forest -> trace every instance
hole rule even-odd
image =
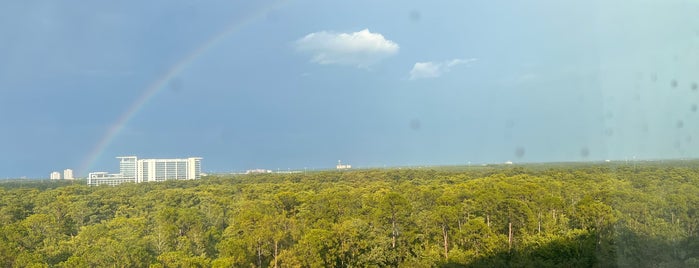
[[[699,267],[699,162],[695,161],[579,163],[353,170],[349,171],[322,171],[290,174],[210,175],[199,180],[89,187],[79,182],[0,182],[0,266],[5,267],[578,267]]]

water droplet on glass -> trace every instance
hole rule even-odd
[[[517,147],[515,151],[515,156],[518,158],[522,158],[525,154],[525,148],[521,147]]]
[[[611,128],[606,128],[604,132],[605,135],[609,137],[613,136],[614,132],[615,131]]]
[[[416,131],[420,129],[421,128],[421,124],[420,120],[416,119],[412,119],[409,124],[409,126],[411,129]]]
[[[415,10],[414,10],[409,13],[409,19],[414,22],[419,22],[421,18],[421,13],[419,11]]]
[[[170,80],[168,85],[170,90],[176,93],[180,92],[182,89],[182,82],[180,78],[176,77]]]
[[[607,119],[611,119],[615,116],[614,115],[612,111],[607,111],[605,115],[605,118]]]
[[[508,129],[510,129],[514,127],[515,123],[512,119],[508,119],[505,123],[505,127]]]
[[[588,157],[590,152],[589,153],[589,149],[586,147],[582,147],[580,151],[580,155],[584,158]]]

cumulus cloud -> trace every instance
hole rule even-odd
[[[476,61],[477,60],[472,58],[470,59],[454,59],[446,61],[440,62],[416,62],[410,72],[410,80],[422,79],[427,78],[434,78],[439,77],[445,73],[451,71],[452,68],[458,65],[465,64]]]
[[[360,31],[351,33],[339,33],[323,31],[311,33],[298,40],[294,43],[299,51],[310,53],[312,56],[311,61],[320,64],[330,64],[347,65],[365,68],[395,54],[399,51],[399,44],[385,38],[382,34],[369,32],[368,28]]]

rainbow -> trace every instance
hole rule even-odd
[[[89,153],[86,159],[81,166],[80,174],[86,174],[93,166],[103,153],[131,120],[148,102],[162,90],[169,81],[180,74],[185,68],[210,49],[226,37],[238,31],[248,24],[258,19],[268,12],[280,6],[283,0],[276,0],[238,20],[234,20],[225,27],[223,31],[214,35],[180,60],[147,86],[140,95],[108,129],[105,134],[93,148]]]

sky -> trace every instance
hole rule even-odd
[[[47,178],[50,172],[71,168],[81,177],[92,171],[118,172],[117,156],[136,155],[142,158],[201,157],[204,172],[226,172],[260,168],[275,170],[332,168],[339,160],[357,167],[452,165],[513,162],[586,161],[641,159],[693,158],[699,155],[699,88],[699,3],[692,1],[311,1],[194,1],[190,0],[118,1],[27,1],[3,4],[0,17],[0,178]]]

